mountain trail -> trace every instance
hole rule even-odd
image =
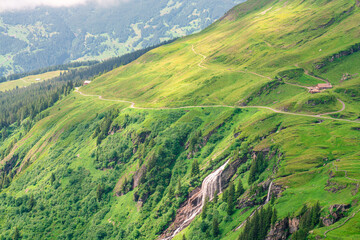
[[[324,82],[329,83],[329,81],[325,79],[315,76],[310,74],[308,70],[300,67],[299,64],[295,64],[296,67],[299,68],[303,69],[305,74],[316,79]]]
[[[198,66],[202,68],[207,69],[207,67],[202,65],[203,61],[206,60],[207,57],[204,55],[196,52],[194,48],[194,45],[192,45],[192,51],[197,55],[201,56],[203,59],[199,62]]]
[[[332,231],[341,227],[344,225],[358,213],[360,212],[360,209],[359,209],[346,219],[343,223],[328,230],[324,232],[324,237],[326,238],[328,233],[331,231]]]
[[[99,95],[91,95],[85,94],[78,90],[80,89],[78,88],[74,91],[76,92],[83,96],[88,97],[97,97],[101,100],[106,101],[129,103],[131,104],[128,108],[147,110],[172,110],[181,109],[202,108],[225,108],[242,109],[251,108],[264,109],[269,110],[276,113],[287,115],[299,116],[317,118],[332,120],[341,121],[345,122],[360,123],[360,121],[344,119],[340,119],[318,115],[305,114],[297,113],[287,112],[269,107],[263,106],[241,106],[219,105],[204,105],[194,106],[172,107],[156,107],[158,108],[152,107],[154,108],[146,107],[135,107],[136,103],[130,101],[122,100],[110,99],[106,99]]]

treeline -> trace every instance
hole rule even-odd
[[[253,160],[251,165],[250,170],[248,181],[249,186],[250,185],[256,181],[266,168],[268,164],[268,162],[265,158],[263,152],[259,152],[255,159]]]
[[[302,209],[300,213],[300,219],[299,230],[294,233],[292,237],[293,240],[299,240],[306,239],[308,235],[310,230],[314,229],[317,225],[321,223],[320,221],[321,209],[319,202],[318,202],[313,206],[308,208],[306,204],[305,204]]]
[[[69,71],[56,78],[59,80],[70,80],[74,79],[81,80],[89,79],[102,73],[110,71],[122,65],[125,65],[137,59],[149,51],[160,46],[173,42],[175,39],[159,43],[161,44],[156,45],[129,53],[121,56],[108,59],[101,62],[97,61],[74,62],[66,64],[58,65],[40,69],[25,73],[12,74],[7,77],[0,77],[0,83],[3,82],[20,79],[21,78],[32,75],[36,75],[52,71],[63,70],[67,70]],[[84,68],[78,68],[80,67],[86,67]]]
[[[28,72],[12,74],[6,77],[1,77],[0,79],[0,83],[3,82],[15,80],[29,76],[34,75],[42,74],[43,73],[61,70],[69,70],[73,68],[83,67],[86,66],[86,67],[94,65],[98,63],[99,63],[99,61],[91,60],[93,61],[88,61],[74,62],[60,65],[52,66]]]
[[[261,210],[256,210],[255,214],[254,215],[251,219],[247,221],[243,231],[239,237],[238,240],[261,240],[265,239],[269,230],[271,226],[275,224],[277,217],[277,212],[275,208],[274,209],[270,206],[265,209],[266,208],[261,208]]]
[[[75,86],[80,86],[82,80],[92,78],[102,73],[110,71],[119,66],[127,64],[135,60],[147,52],[155,48],[173,41],[171,40],[154,46],[117,57],[95,64],[92,61],[80,63],[75,63],[56,66],[34,71],[28,74],[23,75],[19,74],[15,74],[9,77],[11,78],[22,77],[27,75],[36,74],[48,71],[69,69],[73,67],[88,65],[88,67],[81,69],[76,69],[70,70],[66,73],[62,74],[58,77],[53,78],[52,80],[40,83],[34,84],[26,88],[15,89],[11,91],[4,92],[0,92],[0,131],[1,133],[0,140],[2,140],[8,135],[6,128],[17,121],[21,121],[28,117],[33,118],[39,113],[51,106],[59,99],[62,94],[68,95]],[[101,135],[98,140],[101,141]]]
[[[17,121],[21,121],[29,117],[33,119],[37,114],[51,106],[57,101],[58,101],[61,95],[66,95],[70,93],[75,85],[79,85],[81,82],[65,81],[58,81],[52,80],[43,83],[33,84],[26,88],[20,88],[5,92],[0,92],[0,132],[2,132],[1,138],[6,137],[6,128]]]

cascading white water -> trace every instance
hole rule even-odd
[[[271,189],[273,182],[271,182],[268,189],[267,197],[265,203],[265,204],[269,202],[270,200],[271,195],[270,197],[271,194]]]
[[[203,181],[201,189],[202,195],[202,205],[204,205],[206,197],[208,197],[210,202],[212,200],[216,191],[219,193],[222,191],[221,180],[221,174],[225,168],[228,163],[228,160],[227,162],[215,171],[206,177]]]
[[[181,224],[174,232],[171,236],[162,239],[165,240],[169,240],[176,236],[179,232],[189,225],[189,224],[202,210],[206,197],[208,197],[210,202],[213,199],[215,192],[221,193],[222,189],[221,182],[221,175],[229,161],[227,161],[227,162],[215,171],[213,172],[204,179],[202,183],[201,190],[189,200],[189,205],[191,201],[191,199],[197,200],[197,204],[196,205],[191,207],[191,209],[187,215],[186,218]]]

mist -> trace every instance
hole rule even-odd
[[[70,7],[88,4],[91,3],[95,3],[103,7],[112,6],[116,4],[122,3],[130,1],[131,0],[0,0],[0,12],[13,11],[25,10],[32,9],[38,7]]]

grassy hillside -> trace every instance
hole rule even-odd
[[[355,1],[335,0],[292,1],[250,0],[229,11],[227,15],[204,31],[151,51],[132,63],[99,76],[90,85],[80,88],[34,118],[14,123],[8,130],[9,134],[0,144],[1,187],[0,200],[0,238],[8,239],[19,234],[25,239],[157,239],[171,224],[176,217],[177,211],[191,194],[198,189],[206,176],[229,160],[230,166],[236,166],[218,200],[208,203],[205,214],[201,214],[173,239],[236,239],[245,232],[253,232],[254,227],[246,226],[234,231],[255,209],[264,204],[270,181],[274,184],[273,199],[264,205],[277,210],[272,225],[279,224],[287,218],[297,221],[299,230],[292,235],[292,239],[349,239],[360,238],[359,148],[360,138],[359,108],[360,84],[357,45],[359,37],[360,10]],[[329,208],[336,204],[348,205],[346,211],[329,226],[322,225],[323,219],[331,219]],[[329,81],[335,87],[318,94],[310,94],[306,87]],[[304,223],[310,213],[311,227]],[[235,184],[236,194],[230,198],[232,189]],[[245,190],[238,192],[240,181]],[[316,214],[310,209],[320,206]]]
[[[4,91],[11,90],[18,87],[19,88],[28,86],[34,83],[38,83],[39,82],[44,81],[60,76],[61,73],[65,71],[54,71],[41,74],[28,76],[20,79],[11,81],[5,82],[0,83],[0,91]]]
[[[271,81],[282,71],[290,69],[296,69],[298,65],[308,71],[313,71],[314,64],[339,52],[348,49],[358,42],[359,36],[358,28],[359,8],[351,1],[317,1],[313,2],[293,1],[288,3],[281,1],[259,1],[255,3],[251,1],[240,5],[229,12],[223,19],[199,34],[194,35],[178,41],[168,46],[156,49],[150,53],[129,65],[102,76],[92,85],[87,87],[84,91],[114,98],[131,99],[144,106],[177,106],[203,104],[224,104],[233,105],[246,103],[251,94]],[[327,112],[337,109],[336,100],[328,104],[327,109],[304,106],[303,102],[311,101],[313,97],[300,87],[289,85],[280,87],[274,86],[273,92],[282,94],[270,98],[267,105],[283,109],[316,113]],[[300,79],[291,81],[306,86],[323,82],[309,76],[305,76]],[[319,95],[329,94],[334,97],[339,97],[335,90],[344,84],[333,78],[328,79],[334,85],[335,89]],[[347,86],[356,86],[359,80],[358,75],[346,82]],[[353,112],[344,111],[344,114],[356,119]],[[352,61],[346,59],[355,57],[345,55],[341,61]],[[253,9],[245,15],[241,12],[246,8]],[[328,75],[320,73],[313,73],[327,79]],[[258,92],[257,96],[264,97],[262,92]],[[340,78],[343,73],[338,73],[336,78]]]

